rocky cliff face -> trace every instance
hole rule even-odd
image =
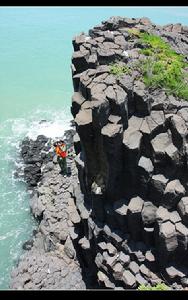
[[[188,111],[188,102],[167,94],[164,89],[148,89],[139,77],[136,71],[120,76],[113,75],[110,70],[110,64],[119,61],[129,65],[139,60],[141,46],[136,36],[132,36],[130,29],[138,29],[143,32],[159,35],[170,44],[175,51],[186,56],[188,52],[188,28],[179,24],[161,27],[153,24],[147,18],[137,19],[129,19],[116,17],[104,22],[89,31],[89,35],[81,34],[73,39],[74,52],[72,59],[72,71],[74,90],[71,109],[76,125],[77,132],[74,138],[75,151],[77,155],[75,159],[78,170],[79,184],[74,191],[75,200],[80,217],[80,223],[76,224],[79,239],[75,240],[85,269],[93,273],[102,287],[111,288],[135,288],[142,284],[148,283],[153,284],[163,281],[172,286],[188,285],[188,181],[187,177],[188,149],[187,137]]]

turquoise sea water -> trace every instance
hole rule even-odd
[[[23,242],[29,238],[36,225],[29,212],[28,197],[25,184],[13,176],[18,161],[19,143],[24,136],[28,135],[34,138],[39,134],[43,133],[49,136],[59,136],[69,126],[68,122],[71,118],[70,110],[71,96],[73,91],[70,67],[72,51],[72,37],[82,31],[86,32],[92,27],[114,15],[133,17],[148,17],[154,22],[161,25],[169,23],[180,23],[188,25],[188,7],[0,7],[0,289],[9,289],[9,273],[22,251],[21,246]],[[47,119],[47,123],[38,124],[41,119]]]

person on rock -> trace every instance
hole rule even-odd
[[[67,155],[67,149],[66,144],[63,140],[59,140],[61,141],[58,141],[54,143],[55,151],[57,156],[57,160],[59,165],[61,169],[61,174],[65,176],[67,175],[67,163],[66,159]]]

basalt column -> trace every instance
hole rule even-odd
[[[188,102],[169,94],[163,89],[148,89],[145,85],[138,70],[118,75],[113,74],[112,67],[114,63],[120,63],[125,69],[137,63],[141,59],[148,59],[141,51],[143,47],[134,31],[138,30],[161,36],[178,53],[187,55],[188,39],[188,31],[186,27],[176,25],[160,27],[152,24],[148,18],[134,19],[114,17],[90,30],[89,35],[81,34],[73,39],[74,53],[72,59],[72,72],[74,91],[72,102],[71,111],[75,121],[77,133],[74,139],[76,155],[75,161],[78,169],[79,183],[75,198],[81,218],[81,240],[78,244],[84,255],[91,258],[90,262],[100,285],[107,288],[135,288],[142,284],[150,283],[154,285],[165,280],[168,285],[186,286],[188,271],[188,172],[187,168],[188,146],[187,140],[188,110]]]

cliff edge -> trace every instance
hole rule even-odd
[[[188,109],[187,55],[188,51],[188,27],[179,24],[162,26],[155,25],[147,18],[136,19],[113,17],[89,31],[89,35],[81,34],[73,39],[72,73],[74,89],[71,111],[75,121],[77,133],[74,138],[76,156],[75,160],[78,170],[79,184],[74,192],[75,199],[81,222],[77,224],[79,240],[77,242],[84,267],[95,274],[101,287],[117,289],[136,288],[141,284],[155,285],[163,281],[169,286],[178,288],[188,286],[188,249],[188,181],[187,177],[188,149],[187,139]]]

